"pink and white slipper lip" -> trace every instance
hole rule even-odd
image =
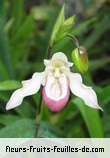
[[[58,112],[62,110],[66,105],[68,101],[70,94],[69,86],[67,78],[64,76],[60,77],[57,82],[56,80],[55,82],[55,80],[52,76],[48,76],[47,79],[47,81],[45,87],[44,87],[42,92],[43,96],[43,99],[45,103],[50,110],[54,112]],[[57,85],[54,85],[55,84]]]
[[[48,108],[53,112],[58,112],[62,110],[66,105],[69,99],[70,93],[69,89],[68,88],[67,94],[63,97],[65,98],[60,99],[57,101],[50,98],[46,95],[45,88],[43,88],[43,99]]]

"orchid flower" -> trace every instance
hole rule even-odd
[[[44,60],[45,70],[42,72],[35,72],[30,80],[22,81],[22,88],[19,89],[14,92],[11,97],[6,106],[6,110],[9,110],[14,108],[18,106],[22,103],[24,97],[36,94],[39,90],[41,86],[43,86],[42,93],[43,99],[45,103],[50,110],[54,112],[57,112],[64,108],[67,103],[69,99],[70,93],[70,91],[76,96],[80,97],[85,103],[87,105],[93,108],[97,109],[101,109],[101,108],[98,104],[97,97],[95,92],[92,88],[87,86],[82,83],[82,78],[80,74],[78,73],[74,73],[70,71],[70,67],[72,67],[73,63],[69,62],[65,54],[61,52],[57,52],[59,53],[55,53],[50,60]]]

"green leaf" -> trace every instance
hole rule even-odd
[[[105,86],[107,87],[102,88],[102,90],[99,94],[99,101],[100,99],[102,104],[105,104],[101,106],[103,106],[108,103],[110,100],[110,85]]]
[[[64,22],[64,6],[63,6],[59,15],[54,26],[53,30],[50,41],[50,45],[54,45],[53,44],[56,39],[56,36],[58,33],[61,27]]]
[[[78,36],[86,30],[89,26],[95,19],[95,18],[91,19],[90,19],[83,22],[76,27],[73,27],[69,32],[69,34],[73,35]],[[66,39],[68,38],[63,38],[63,39],[58,41],[56,47],[57,49],[54,48],[55,51],[59,51],[57,50],[64,48],[65,52],[67,51],[68,53],[71,49],[70,40]],[[72,44],[72,48],[73,50],[73,46]],[[74,19],[76,18],[74,17],[73,17]],[[74,22],[73,23],[74,25]]]
[[[24,101],[22,105],[23,106],[21,106],[17,108],[16,107],[16,111],[21,117],[28,118],[34,118],[35,116],[35,108],[33,108],[33,106],[29,104],[29,103]]]
[[[21,87],[21,83],[18,81],[12,80],[8,80],[6,81],[0,82],[0,90],[5,91],[9,90],[13,90]]]
[[[58,124],[61,124],[65,122],[65,120],[67,120],[71,118],[73,119],[75,116],[76,118],[76,116],[79,112],[76,107],[77,106],[73,106],[73,103],[70,99],[70,101],[63,110],[62,112],[61,110],[61,112],[57,114],[59,118],[58,120]]]
[[[0,123],[4,125],[8,125],[12,124],[16,121],[19,120],[19,116],[13,115],[8,114],[6,115],[1,114],[0,117]]]
[[[52,35],[50,41],[50,42],[51,47],[54,43],[55,44],[62,39],[68,34],[69,34],[73,26],[75,20],[75,16],[72,16],[67,19],[65,19],[64,14],[64,5],[60,13],[53,29]]]
[[[7,69],[1,60],[0,61],[0,79],[2,80],[6,79],[4,80],[9,79],[9,75]]]
[[[108,22],[110,18],[109,16],[107,16],[103,17],[103,19],[99,22],[101,23],[97,22],[97,23],[94,30],[92,31],[91,35],[89,35],[86,39],[86,41],[85,39],[83,45],[87,48],[89,49],[94,46],[97,41],[101,38],[106,31],[110,29],[110,23],[108,23]]]
[[[34,26],[35,26],[34,19],[31,14],[28,16],[27,16],[21,25],[21,26],[13,35],[11,41],[12,42],[13,60],[15,64],[16,66],[16,64],[20,59],[27,58],[28,54],[28,50],[30,45],[30,42],[33,36]]]
[[[66,33],[67,32],[73,27],[75,20],[75,16],[72,16],[68,18],[64,21],[64,23],[62,27],[63,31],[62,29],[61,31]]]
[[[9,32],[11,29],[12,28],[14,19],[12,18],[8,20],[4,27],[4,30],[6,33],[10,33]]]
[[[83,101],[82,101],[79,99],[74,99],[73,102],[73,104],[75,104],[81,113],[84,120],[88,129],[90,136],[90,137],[95,138],[102,138],[104,137],[104,133],[102,125],[101,118],[100,118],[98,110],[93,109],[84,104]]]
[[[57,34],[56,37],[56,41],[54,42],[58,42],[57,43],[65,37],[67,36],[65,35],[67,35],[71,32],[74,22],[75,17],[73,16],[71,17],[70,17],[64,21],[64,24],[62,24],[61,28]]]
[[[5,65],[5,66],[9,73],[9,77],[12,78],[14,75],[12,64],[11,57],[10,56],[11,52],[8,38],[4,30],[4,16],[2,15],[0,15],[0,57]]]
[[[39,127],[38,130],[37,137],[42,138],[57,138],[62,136],[60,131],[58,130],[60,129],[58,129],[54,126],[50,124],[47,122],[41,122]]]
[[[19,40],[25,41],[32,33],[34,28],[34,19],[32,15],[30,13],[30,15],[26,17],[24,21],[21,25],[21,26],[14,35],[14,36],[13,40],[12,38],[13,42],[17,43]]]
[[[3,15],[4,15],[5,9],[4,0],[1,0],[0,3],[0,19],[2,14]]]
[[[90,70],[92,71],[96,70],[100,68],[103,68],[106,64],[110,63],[110,57],[102,57],[104,58],[100,58],[95,60],[91,60],[90,63]]]
[[[12,11],[11,9],[12,13],[11,11],[12,17],[14,20],[13,31],[16,31],[20,28],[21,24],[22,21],[25,14],[24,13],[24,0],[15,0],[17,1],[13,0],[11,1]]]
[[[17,121],[16,121],[10,125],[10,124],[0,130],[0,138],[30,138],[34,137],[35,131],[35,122],[33,120],[29,119],[21,119]]]
[[[78,36],[88,28],[90,24],[96,20],[96,18],[91,18],[93,19],[90,19],[80,23],[79,25],[78,23],[78,26],[74,28],[72,32],[71,33],[71,34],[76,35]]]

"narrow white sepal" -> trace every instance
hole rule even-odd
[[[85,103],[87,105],[93,108],[102,110],[102,109],[98,104],[97,96],[95,92],[92,88],[93,87],[89,87],[83,84],[82,82],[82,78],[80,74],[76,73],[71,73],[69,74],[70,88],[72,93],[77,96],[81,98]]]
[[[23,87],[13,92],[12,96],[11,97],[6,106],[6,110],[9,110],[14,108],[20,105],[22,102],[24,98],[24,97],[32,95],[38,92],[42,83],[43,73],[34,73],[31,79],[24,81],[22,81],[22,83]]]

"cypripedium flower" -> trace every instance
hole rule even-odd
[[[15,91],[12,95],[9,101],[6,106],[7,111],[8,110],[14,108],[18,106],[22,103],[24,97],[31,95],[33,95],[38,92],[42,84],[43,87],[42,92],[43,99],[45,103],[51,111],[56,112],[57,112],[64,108],[64,107],[67,103],[69,99],[70,93],[70,91],[76,96],[80,97],[85,103],[87,105],[93,108],[100,109],[101,109],[98,104],[97,97],[95,92],[92,88],[87,86],[82,83],[82,78],[80,74],[78,73],[73,73],[70,71],[70,67],[74,64],[70,62],[69,62],[65,54],[61,52],[57,52],[59,53],[55,53],[50,60],[44,60],[44,63],[46,67],[44,71],[44,72],[39,73],[39,72],[34,73],[31,79],[24,81],[22,81],[22,83],[23,87]]]

